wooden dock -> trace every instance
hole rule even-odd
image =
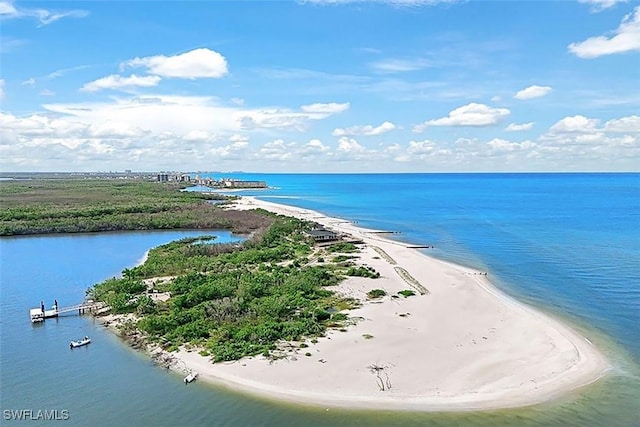
[[[51,309],[45,309],[44,303],[42,301],[39,308],[34,308],[30,310],[30,316],[32,323],[36,323],[41,322],[48,318],[55,318],[62,314],[77,312],[79,315],[91,312],[96,308],[96,303],[92,301],[88,301],[78,304],[62,308],[58,307],[58,303],[56,299]]]

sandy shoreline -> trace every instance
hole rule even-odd
[[[244,196],[234,203],[236,209],[262,208],[277,213],[314,221],[365,242],[359,262],[372,267],[382,275],[379,279],[350,278],[334,288],[340,293],[364,301],[363,306],[348,313],[359,320],[344,332],[333,330],[317,342],[293,352],[289,358],[273,362],[260,356],[231,363],[214,364],[206,357],[183,349],[175,355],[180,361],[180,370],[190,369],[198,372],[200,379],[273,398],[324,406],[381,409],[452,411],[517,407],[543,402],[593,382],[605,375],[610,368],[608,361],[589,341],[563,323],[517,301],[494,288],[484,273],[432,258],[403,243],[387,239],[383,235],[313,211],[277,204]],[[417,286],[426,288],[426,294],[393,299],[389,296]],[[380,301],[367,301],[366,293],[373,288],[382,288],[389,294]]]

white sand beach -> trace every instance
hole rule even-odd
[[[333,330],[314,344],[308,341],[309,348],[299,348],[286,359],[271,361],[261,356],[230,363],[214,363],[194,351],[181,350],[177,356],[187,368],[198,372],[200,379],[273,398],[331,407],[449,411],[501,408],[524,406],[546,401],[598,380],[610,369],[608,361],[588,340],[563,323],[507,296],[492,285],[484,273],[435,259],[405,244],[387,239],[383,235],[313,211],[263,201],[250,197],[243,197],[235,204],[237,209],[262,208],[277,213],[315,221],[337,232],[348,234],[365,242],[360,261],[382,274],[378,279],[350,278],[335,288],[337,292],[363,300],[363,306],[348,313],[361,320],[344,331]],[[390,298],[399,291],[413,288],[406,282],[413,278],[413,286],[423,286],[429,292],[409,297]],[[383,288],[388,294],[378,301],[367,300],[366,293],[375,288]]]

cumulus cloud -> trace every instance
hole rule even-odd
[[[293,154],[291,149],[297,144],[293,143],[285,143],[285,141],[281,139],[277,139],[266,143],[261,147],[259,149],[256,155],[260,160],[281,161],[286,161],[292,158]]]
[[[248,138],[307,126],[309,122],[327,117],[326,113],[312,113],[282,108],[247,109],[219,104],[215,98],[182,96],[153,95],[121,98],[113,97],[110,101],[73,103],[49,103],[44,105],[45,112],[22,116],[0,113],[0,156],[10,162],[12,166],[44,170],[58,169],[64,170],[79,160],[90,169],[101,169],[116,161],[125,166],[130,162],[144,162],[144,167],[164,169],[163,164],[193,164],[206,165],[211,159],[222,158],[227,160],[250,159],[258,161],[263,153],[273,159],[288,157],[281,144],[273,142],[261,151],[251,151],[256,157],[243,156],[250,147]],[[330,149],[318,140],[311,140],[308,145],[300,148],[299,152],[327,153]],[[251,120],[253,130],[245,131],[243,119]],[[25,151],[36,153],[29,158],[22,155]],[[291,150],[294,145],[285,142],[285,146]]]
[[[33,18],[38,20],[41,26],[48,25],[61,19],[67,17],[72,17],[79,18],[87,16],[89,12],[82,10],[55,11],[39,8],[17,8],[12,2],[6,1],[0,1],[0,17],[7,19],[14,18]]]
[[[542,97],[546,95],[552,91],[552,88],[548,86],[543,86],[533,85],[528,87],[517,92],[514,96],[515,99],[525,100]]]
[[[328,152],[331,148],[322,143],[322,141],[318,139],[311,139],[306,145],[306,146],[309,150],[310,151]]]
[[[600,121],[597,119],[590,119],[581,115],[577,115],[573,116],[569,116],[562,119],[553,125],[549,130],[553,133],[588,133],[596,130]]]
[[[374,136],[382,134],[388,132],[397,128],[394,124],[388,121],[386,121],[378,126],[367,125],[365,126],[354,126],[347,128],[336,128],[332,133],[333,136],[354,136],[359,135],[370,136]]]
[[[161,77],[157,76],[138,76],[134,74],[130,76],[126,77],[114,74],[84,84],[80,91],[94,92],[106,89],[130,89],[136,87],[154,87],[161,81]]]
[[[614,35],[610,36],[597,36],[589,38],[584,41],[576,43],[571,43],[568,47],[570,52],[581,58],[587,59],[591,59],[606,55],[636,51],[640,51],[640,5],[629,14],[624,17],[619,27],[614,31]]]
[[[493,151],[510,152],[532,148],[535,144],[530,141],[525,141],[521,143],[509,141],[504,139],[499,138],[495,138],[488,142],[487,141],[487,146]]]
[[[527,122],[529,123],[524,123],[520,124],[512,123],[508,125],[505,129],[505,131],[512,132],[520,131],[524,131],[532,129],[534,125],[534,122]]]
[[[145,57],[137,57],[121,64],[121,68],[132,67],[132,68],[143,67],[149,73],[157,76],[173,78],[193,79],[200,78],[218,78],[222,77],[228,73],[228,67],[227,62],[224,56],[217,52],[206,48],[200,48],[187,52],[171,56],[160,55]]]
[[[361,145],[353,138],[341,137],[338,141],[338,146],[337,148],[338,152],[349,153],[361,153],[365,151],[365,148]]]
[[[603,129],[607,132],[620,133],[640,133],[640,116],[632,115],[633,116],[623,117],[619,119],[613,119],[606,122]]]
[[[503,119],[510,114],[510,110],[503,108],[495,108],[483,104],[471,103],[451,111],[447,117],[430,120],[418,125],[414,126],[413,132],[421,132],[430,126],[489,126],[497,124]]]
[[[577,0],[581,3],[591,5],[590,11],[596,13],[609,8],[619,3],[624,3],[628,0]]]

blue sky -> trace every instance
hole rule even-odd
[[[41,2],[0,0],[0,171],[237,170],[267,172],[614,171],[640,171],[640,3],[621,0],[539,1],[532,2],[407,0],[383,1],[245,1]]]

